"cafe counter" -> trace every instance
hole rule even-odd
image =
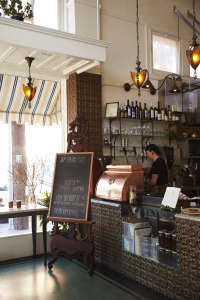
[[[151,206],[143,205],[144,209],[142,213],[149,211],[152,221],[151,225],[152,231],[159,230],[159,220],[165,220],[169,217],[171,229],[176,231],[176,243],[177,247],[176,252],[172,251],[160,251],[157,241],[153,234],[151,240],[151,248],[147,243],[147,239],[143,239],[145,246],[141,244],[137,244],[137,249],[133,249],[127,245],[128,242],[132,243],[131,236],[127,237],[126,227],[130,225],[140,223],[139,218],[144,218],[140,214],[140,210],[136,209],[127,203],[111,201],[97,198],[91,198],[91,212],[92,220],[95,221],[94,229],[95,257],[96,261],[112,270],[136,281],[160,293],[173,299],[193,299],[197,300],[200,299],[200,287],[199,283],[200,271],[200,217],[196,216],[190,216],[183,214],[176,214],[172,213],[164,212],[164,217],[159,205]],[[149,225],[144,220],[142,230],[149,233]],[[132,213],[132,221],[129,221]],[[132,230],[129,230],[130,235]]]

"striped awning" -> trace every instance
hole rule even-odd
[[[60,99],[60,82],[56,81],[40,80],[35,79],[34,84],[37,88],[36,94],[34,98],[31,102],[31,108],[29,108],[28,102],[25,97],[23,91],[23,84],[27,82],[27,79],[23,77],[0,74],[0,121],[7,122],[15,121],[18,123],[24,123],[26,122],[31,124],[35,123],[39,123],[45,125],[49,125],[56,121],[60,120],[61,116],[60,106],[58,103]]]

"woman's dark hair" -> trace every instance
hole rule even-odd
[[[145,151],[153,151],[158,155],[160,156],[161,154],[161,152],[158,146],[154,144],[152,144],[148,145],[145,149]]]

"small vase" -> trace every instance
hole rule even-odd
[[[28,205],[32,206],[36,206],[36,198],[34,192],[30,192],[28,196]]]
[[[16,16],[18,15],[14,16],[11,16],[11,19],[18,20],[18,21],[22,21],[23,23],[24,19],[22,16]]]

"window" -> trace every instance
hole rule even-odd
[[[43,175],[39,182],[37,186],[36,193],[37,199],[44,198],[44,192],[46,191],[51,192],[53,177],[55,157],[55,154],[62,152],[62,135],[61,124],[55,124],[51,126],[43,126],[38,124],[32,125],[25,124],[25,139],[26,153],[27,163],[37,163],[41,158],[44,163],[44,170]],[[0,152],[0,198],[4,199],[0,202],[0,206],[7,206],[9,200],[12,196],[11,186],[9,183],[9,153],[11,153],[11,139],[9,139],[10,128],[10,124],[0,124],[0,133],[3,143],[1,143]],[[31,232],[31,224],[29,220],[24,227],[19,230],[16,224],[15,220],[20,219],[18,218],[14,219],[10,218],[11,219],[0,220],[0,236],[4,236],[28,233]],[[42,230],[41,229],[38,221],[38,229]],[[16,157],[22,155],[16,155]]]
[[[58,0],[35,0],[34,3],[34,24],[38,25],[55,29],[58,29]]]
[[[8,176],[9,156],[9,125],[0,123],[0,134],[1,138],[0,157],[0,198],[7,203],[8,201]],[[0,203],[1,205],[1,201]]]
[[[75,7],[74,0],[66,0],[65,3],[65,10],[64,21],[65,19],[64,25],[65,31],[69,32],[70,33],[75,33]]]
[[[52,184],[54,168],[55,154],[62,152],[61,135],[61,125],[55,124],[51,126],[42,126],[38,124],[34,125],[30,125],[26,124],[25,129],[26,153],[27,161],[34,164],[42,160],[45,166],[44,170],[44,174],[38,187],[36,192],[37,198],[43,198],[45,191],[51,192],[51,188]]]
[[[154,34],[152,36],[153,62],[153,70],[157,70],[162,71],[173,73],[179,73],[179,45],[177,40],[164,37]]]

